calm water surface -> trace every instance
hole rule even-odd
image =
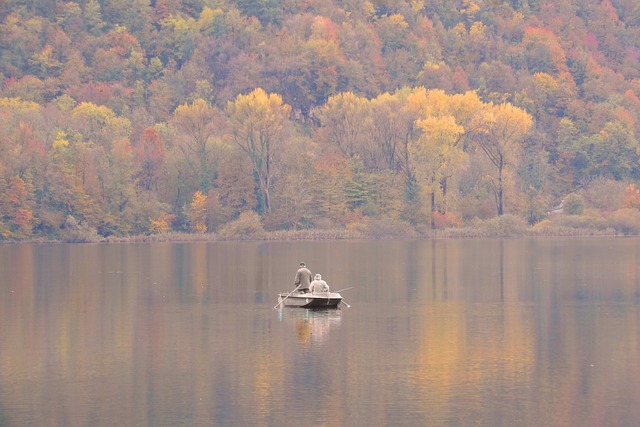
[[[334,426],[640,426],[640,238],[598,239],[274,242],[71,245],[0,245],[0,426],[289,426],[305,424]],[[335,290],[352,287],[342,293],[351,308],[323,311],[289,308],[274,310],[278,292],[291,290],[297,263],[303,260]]]

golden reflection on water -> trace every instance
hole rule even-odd
[[[419,312],[422,325],[413,378],[416,389],[425,394],[434,410],[430,416],[443,423],[453,417],[467,425],[477,423],[488,392],[499,381],[503,387],[512,387],[515,391],[531,382],[535,369],[534,360],[535,342],[526,311],[505,309],[501,306],[486,304],[474,309],[458,302],[444,301]],[[463,394],[467,413],[455,413]]]

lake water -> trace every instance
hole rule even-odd
[[[110,244],[106,245],[0,245],[0,426],[627,426],[640,426],[640,238],[443,240]],[[278,292],[291,290],[298,262],[305,260],[313,273],[321,273],[333,290],[354,287],[341,293],[350,307],[315,312],[297,308],[274,309]]]

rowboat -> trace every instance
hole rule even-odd
[[[337,292],[309,293],[294,292],[292,293],[280,293],[278,296],[278,306],[281,305],[292,307],[311,308],[336,308],[342,300],[341,294]]]

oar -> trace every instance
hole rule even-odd
[[[281,304],[294,292],[302,285],[302,283],[299,285],[292,291],[283,299],[275,306],[272,308],[275,309]]]
[[[347,290],[355,288],[353,287],[347,287],[349,288],[340,289],[342,290],[335,291],[333,291],[337,293]]]
[[[347,306],[347,308],[348,308],[352,307],[343,300],[339,301]]]

